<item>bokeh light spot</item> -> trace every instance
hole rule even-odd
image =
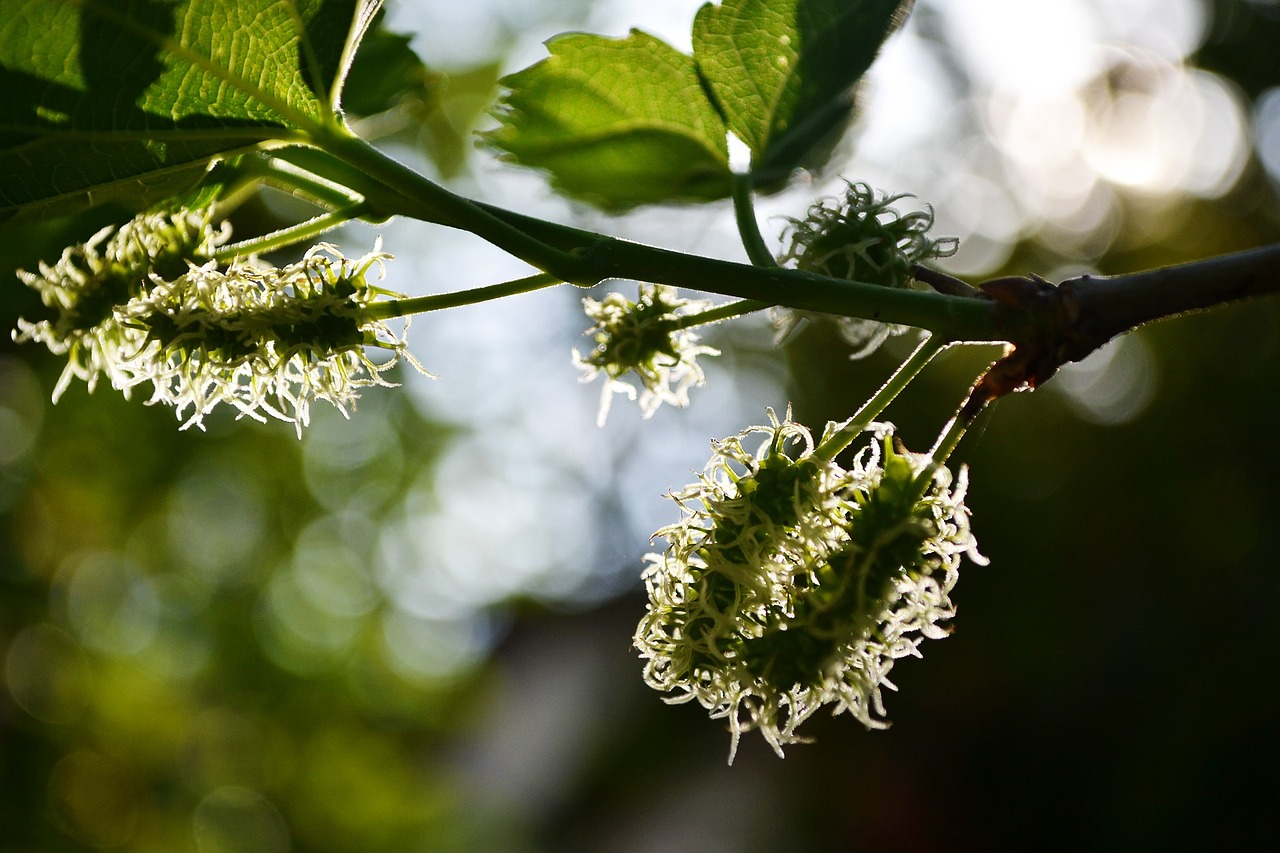
[[[84,706],[85,659],[83,649],[68,633],[51,625],[42,623],[25,627],[10,641],[5,658],[4,676],[7,687],[17,705],[33,717],[49,724],[66,724],[76,721]]]
[[[1139,334],[1130,334],[1113,340],[1079,363],[1064,366],[1053,379],[1048,387],[1056,387],[1083,419],[1103,425],[1114,425],[1128,422],[1142,413],[1154,398],[1158,374],[1155,359]]]
[[[394,672],[412,683],[430,682],[450,677],[478,663],[488,651],[493,639],[493,631],[484,615],[478,612],[465,621],[445,621],[425,618],[400,610],[392,610],[384,615],[382,633],[387,662]]]
[[[65,756],[54,767],[49,777],[48,792],[50,810],[60,828],[74,839],[100,849],[120,847],[132,839],[137,831],[143,805],[140,787],[135,777],[119,762],[95,752],[79,751]]]
[[[1273,180],[1280,183],[1280,85],[1268,89],[1257,99],[1254,108],[1254,143],[1258,158]]]
[[[0,355],[0,467],[14,465],[29,452],[38,434],[45,409],[42,387],[29,366],[11,357]]]
[[[338,618],[356,618],[368,613],[381,599],[368,571],[369,556],[357,554],[352,548],[356,543],[349,525],[345,527],[332,517],[320,517],[307,526],[298,538],[292,563],[292,572],[295,586],[315,607]]]
[[[175,487],[169,500],[168,529],[170,550],[212,585],[236,582],[241,578],[264,533],[263,523],[268,511],[257,479],[241,475],[237,461],[210,459],[191,471]]]
[[[193,831],[198,853],[286,853],[290,848],[290,838],[287,826],[277,809],[264,797],[255,791],[235,786],[224,786],[207,795],[195,810],[193,818]]]
[[[131,560],[120,554],[100,552],[72,559],[59,573],[63,583],[63,597],[68,623],[87,647],[97,650],[118,655],[133,655],[141,651],[153,637],[157,627],[160,604],[154,585]]]

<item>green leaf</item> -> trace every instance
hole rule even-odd
[[[853,113],[853,87],[867,70],[885,39],[908,14],[913,0],[726,0],[720,5],[706,4],[696,15],[693,31],[694,58],[735,134],[748,145],[753,155],[753,168],[758,184],[784,180],[796,167],[819,168],[829,154],[832,137],[845,128]]]
[[[714,200],[731,194],[726,127],[704,91],[692,59],[649,34],[633,30],[625,40],[576,33],[559,36],[547,42],[551,57],[500,81],[511,90],[497,112],[502,126],[484,136],[487,142],[521,165],[548,170],[557,189],[608,210],[620,210],[648,203]]]
[[[488,61],[472,67],[431,70],[413,50],[411,37],[386,30],[379,19],[362,40],[359,52],[345,82],[341,104],[345,115],[363,117],[356,125],[360,136],[369,141],[394,141],[427,154],[442,178],[453,178],[463,171],[474,148],[473,130],[492,105],[500,72],[499,61]]]
[[[371,116],[393,109],[405,98],[414,96],[431,85],[432,74],[410,45],[411,37],[394,33],[378,28],[369,33],[346,81],[342,103],[344,112],[358,116]]]
[[[361,41],[360,49],[346,77],[342,97],[343,112],[360,116],[370,116],[393,109],[404,99],[416,96],[431,86],[434,76],[411,46],[412,36],[396,33],[386,29],[380,13]]]
[[[436,74],[421,96],[406,98],[400,105],[406,124],[399,135],[430,158],[443,178],[455,177],[467,168],[470,156],[475,149],[473,132],[492,106],[501,70],[499,62],[488,62],[473,67],[453,69]]]
[[[296,139],[331,120],[342,80],[359,39],[382,0],[0,0],[0,215],[50,215],[112,198],[135,207],[193,184],[211,158],[275,139]]]

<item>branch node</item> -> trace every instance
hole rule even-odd
[[[919,264],[914,264],[911,269],[911,277],[916,280],[928,285],[937,292],[946,295],[965,297],[977,297],[981,296],[981,291],[960,279],[938,270]]]

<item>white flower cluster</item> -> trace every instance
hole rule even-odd
[[[934,258],[950,257],[959,249],[957,237],[932,238],[928,235],[935,221],[931,207],[902,214],[892,205],[909,194],[886,195],[861,182],[847,182],[844,197],[821,199],[810,207],[804,220],[791,220],[784,236],[790,246],[778,260],[783,264],[793,263],[799,269],[832,277],[895,288],[909,287],[913,265]],[[854,349],[850,357],[857,358],[870,354],[889,336],[905,332],[908,327],[857,318],[838,318],[841,333]],[[811,312],[775,308],[774,319],[780,338],[788,335],[802,319],[816,316]]]
[[[584,311],[594,324],[583,333],[592,337],[597,346],[585,357],[574,349],[574,362],[584,373],[580,380],[589,382],[602,372],[605,376],[597,422],[602,427],[609,413],[613,394],[622,393],[632,400],[637,399],[637,388],[623,379],[629,372],[640,379],[639,404],[644,417],[649,418],[663,402],[679,407],[687,406],[689,388],[705,385],[705,375],[697,360],[699,355],[719,356],[719,350],[698,343],[698,335],[682,326],[680,319],[706,311],[712,304],[707,301],[678,298],[674,287],[641,283],[637,301],[632,301],[615,291],[599,301],[589,298],[583,300]]]
[[[203,417],[222,402],[234,407],[240,415],[264,422],[267,415],[294,424],[299,433],[309,421],[311,401],[323,399],[347,414],[362,386],[390,384],[379,375],[403,357],[425,374],[404,343],[385,323],[366,315],[369,305],[380,296],[397,296],[368,282],[369,272],[391,256],[378,250],[352,261],[327,244],[316,245],[299,262],[278,268],[252,259],[234,261],[224,268],[206,258],[228,235],[203,224],[200,239],[174,244],[173,223],[189,221],[185,218],[138,219],[113,234],[101,232],[85,246],[69,248],[58,265],[21,275],[58,314],[54,319],[34,323],[19,319],[15,340],[43,342],[53,353],[68,356],[68,364],[54,392],[56,401],[74,376],[85,380],[92,392],[100,375],[127,395],[137,385],[151,383],[150,403],[173,405],[184,428],[203,425]],[[389,350],[392,358],[379,364],[366,355],[366,346]]]
[[[713,444],[714,454],[695,484],[672,496],[682,508],[682,521],[657,532],[670,543],[664,554],[649,554],[645,579],[650,601],[635,638],[649,686],[670,694],[667,702],[699,701],[716,718],[727,718],[732,735],[731,762],[741,733],[757,728],[780,756],[785,744],[802,741],[795,729],[823,705],[833,704],[835,713],[849,712],[871,729],[885,727],[881,690],[897,658],[918,654],[921,639],[947,636],[943,623],[955,614],[948,594],[956,581],[961,554],[984,564],[969,527],[964,471],[953,489],[950,473],[925,456],[894,450],[891,425],[872,425],[873,442],[859,453],[850,469],[817,457],[807,428],[770,412],[770,422]],[[824,438],[842,426],[829,423]]]
[[[120,359],[118,335],[102,335],[103,327],[114,327],[113,310],[146,291],[154,278],[175,277],[187,271],[189,259],[208,257],[230,238],[230,225],[224,222],[216,229],[200,211],[143,213],[121,226],[108,226],[95,233],[87,242],[67,247],[55,265],[40,262],[37,273],[18,270],[19,279],[39,293],[45,305],[56,312],[54,319],[30,322],[20,318],[13,334],[14,340],[44,342],[54,354],[68,356],[68,363],[55,388],[53,398],[56,403],[74,378],[83,379],[93,391],[98,376],[107,373],[109,366]]]

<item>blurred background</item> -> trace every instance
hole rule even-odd
[[[973,525],[991,566],[962,569],[954,636],[895,668],[888,732],[820,714],[781,761],[753,734],[727,767],[728,733],[695,705],[668,706],[643,684],[630,636],[645,607],[639,572],[651,532],[679,515],[664,493],[688,482],[709,456],[708,440],[763,421],[765,406],[786,407],[813,427],[848,416],[910,348],[906,337],[857,362],[833,327],[811,322],[778,348],[765,317],[713,329],[705,340],[723,350],[688,410],[660,410],[650,422],[619,400],[605,429],[594,427],[599,387],[579,384],[569,350],[587,347],[579,292],[567,288],[417,319],[409,333],[414,353],[440,380],[400,372],[401,390],[370,389],[351,418],[320,410],[300,442],[291,427],[207,418],[208,432],[179,432],[172,413],[75,384],[55,408],[49,397],[62,366],[45,352],[0,338],[0,851],[23,851],[657,851],[1263,849],[1280,806],[1280,578],[1273,487],[1280,476],[1280,301],[1268,298],[1162,323],[1120,339],[1035,392],[1003,400],[955,457],[971,466]],[[906,28],[891,40],[861,93],[861,118],[833,172],[760,202],[767,235],[849,177],[928,202],[962,250],[942,266],[972,280],[1010,273],[1120,273],[1280,241],[1280,3],[1260,0],[920,0]],[[428,69],[396,66],[393,39],[379,81],[399,75],[398,109],[362,123],[360,130],[460,191],[504,206],[665,246],[742,260],[728,204],[608,218],[553,198],[540,176],[504,167],[471,143],[504,74],[542,58],[542,40],[570,28],[619,35],[635,25],[686,49],[695,0],[390,0],[386,27],[409,36]],[[367,251],[379,233],[395,255],[387,285],[414,293],[442,292],[519,276],[525,269],[466,235],[395,221],[337,235],[349,255]],[[910,448],[927,448],[993,350],[948,352],[888,411]],[[94,232],[105,213],[0,231],[0,267],[27,268]],[[236,213],[242,235],[299,213],[290,199],[265,197]],[[39,305],[15,280],[0,299],[4,326]]]

